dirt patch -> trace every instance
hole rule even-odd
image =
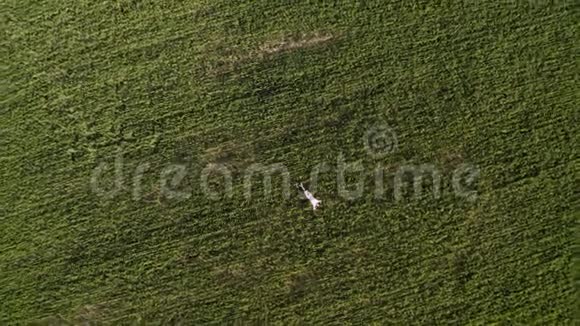
[[[262,59],[274,55],[295,50],[318,46],[335,40],[337,36],[333,34],[317,32],[318,33],[305,33],[294,36],[289,36],[279,37],[276,39],[267,41],[255,48],[245,52],[239,51],[234,47],[228,47],[223,44],[214,45],[214,51],[219,54],[219,59],[215,60],[209,60],[205,62],[203,68],[206,74],[213,77],[217,77],[232,72],[240,65],[256,59]]]
[[[297,299],[304,296],[315,284],[317,277],[314,272],[306,271],[298,271],[290,274],[286,276],[285,283],[285,287],[287,291],[288,296],[293,299]]]
[[[268,42],[259,47],[258,54],[274,54],[282,52],[311,47],[325,43],[326,43],[334,39],[333,35],[326,33],[316,33],[312,34],[303,34],[297,37],[288,37],[280,40]]]
[[[462,153],[460,149],[442,149],[438,154],[438,159],[439,163],[444,171],[445,172],[451,172],[461,164],[464,163],[464,158]]]
[[[101,321],[103,321],[106,315],[106,310],[104,306],[99,304],[93,305],[86,305],[79,308],[75,314],[73,321],[76,324],[89,324]]]
[[[202,156],[202,163],[206,166],[209,164],[217,164],[226,167],[234,172],[242,170],[249,165],[254,162],[254,153],[252,147],[246,144],[229,141],[213,147],[207,148]]]
[[[245,278],[248,272],[243,264],[238,263],[234,263],[226,266],[221,266],[213,268],[212,273],[219,281],[221,283],[233,282],[234,283],[241,281]]]

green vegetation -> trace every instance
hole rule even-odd
[[[69,0],[55,1],[7,0],[2,3],[3,82],[0,113],[0,324],[23,323],[95,322],[116,323],[234,322],[374,323],[571,323],[577,296],[573,284],[574,170],[578,163],[576,123],[578,70],[575,61],[578,20],[571,1],[513,1],[408,1],[351,1],[340,4],[315,4],[304,1],[285,6],[275,1],[237,1]],[[332,169],[321,176],[316,193],[325,206],[314,213],[296,191],[289,200],[281,194],[281,178],[275,176],[273,196],[244,198],[243,171],[252,164],[284,163],[295,182],[306,181],[315,165],[327,161]],[[442,198],[426,195],[395,202],[391,183],[382,198],[375,198],[373,172],[377,163],[385,166],[385,180],[404,164],[434,164],[443,174]],[[335,168],[339,154],[348,162],[360,161],[366,168],[366,189],[362,197],[349,202],[338,195]],[[224,164],[233,172],[233,196],[212,201],[199,187],[200,172],[210,163]],[[361,139],[375,125],[389,125],[398,137],[398,148],[384,158],[369,157]],[[124,189],[111,198],[99,197],[91,188],[91,176],[100,163],[108,163],[102,178],[106,187],[114,184],[113,163],[119,152],[123,154]],[[452,193],[451,174],[461,163],[479,167],[476,201],[468,201]],[[164,167],[176,163],[187,165],[187,177],[175,187],[190,194],[190,199],[169,199],[160,191],[159,176]],[[134,200],[131,185],[135,169],[142,163],[150,164],[143,177],[142,196]],[[212,189],[223,189],[224,183],[212,176]]]

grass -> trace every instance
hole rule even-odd
[[[4,69],[0,116],[0,324],[41,323],[244,323],[473,323],[572,324],[577,300],[573,271],[573,232],[578,216],[573,199],[577,164],[577,75],[575,35],[578,26],[573,1],[501,3],[496,1],[464,2],[401,2],[373,1],[330,4],[218,1],[6,1],[2,5]],[[331,171],[322,174],[316,194],[325,204],[315,215],[295,193],[290,199],[282,198],[280,178],[274,178],[274,196],[245,200],[241,174],[252,164],[284,163],[295,182],[307,180],[316,163],[328,162]],[[381,198],[374,198],[372,173],[377,163],[385,167],[387,180],[401,165],[431,163],[443,172],[444,188],[440,199],[424,196],[395,202],[391,186]],[[365,167],[365,195],[350,202],[337,194],[336,162],[340,154],[348,162],[360,161]],[[198,185],[203,168],[211,163],[226,164],[233,173],[232,196],[216,201],[204,195]],[[108,200],[90,190],[91,174],[102,163],[110,164],[103,182],[113,185],[112,164],[122,152],[126,188]],[[370,158],[361,141],[367,131],[375,125],[389,125],[398,137],[398,149],[383,158]],[[464,163],[478,167],[477,200],[470,202],[454,195],[450,183],[452,171]],[[176,187],[189,194],[189,199],[166,199],[159,187],[159,173],[172,162],[187,165],[187,177]],[[139,165],[147,163],[140,199],[134,201],[130,181]]]

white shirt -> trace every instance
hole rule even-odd
[[[309,191],[305,190],[304,189],[304,194],[306,197],[311,203],[313,207],[313,210],[317,210],[316,209],[319,205],[321,202],[321,201],[315,198]]]

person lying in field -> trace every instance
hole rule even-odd
[[[301,182],[299,185],[296,185],[298,189],[300,189],[304,194],[308,200],[309,200],[313,207],[313,210],[316,210],[319,205],[320,205],[321,201],[321,200],[316,199],[308,190],[307,191]]]

